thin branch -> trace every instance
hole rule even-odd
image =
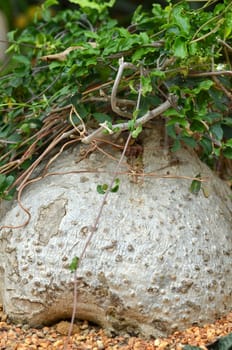
[[[232,100],[232,93],[226,89],[226,88],[220,81],[216,76],[213,76],[212,78],[216,85],[217,87],[218,85],[219,89],[221,89],[230,100]]]
[[[168,99],[166,101],[156,108],[147,112],[146,114],[139,118],[135,121],[135,127],[144,124],[150,120],[158,116],[164,112],[168,109],[174,104],[176,103],[177,99],[178,98],[174,95],[169,95]],[[99,138],[105,136],[105,128],[103,125],[92,133],[86,137],[82,139],[83,143],[87,144],[91,143],[94,139]],[[129,124],[130,123],[126,122],[125,123],[121,123],[112,125],[112,129],[113,133],[115,128],[116,132],[127,130],[129,129]]]
[[[110,96],[96,97],[92,96],[87,98],[86,99],[85,97],[84,102],[109,102],[111,101],[111,97]],[[130,106],[134,107],[136,103],[134,102],[136,101],[125,99],[121,99],[117,98],[116,101],[118,105],[126,106]],[[131,115],[130,116],[131,118]]]
[[[217,24],[214,29],[213,29],[209,32],[198,38],[191,40],[190,44],[198,42],[206,38],[212,34],[216,32],[217,32],[218,28],[221,26],[222,22],[222,21],[219,20]],[[196,35],[195,33],[194,38]],[[206,24],[205,22],[204,26]],[[198,31],[199,33],[199,30]]]
[[[226,70],[222,70],[224,71],[218,71],[208,72],[188,73],[188,76],[191,77],[197,77],[214,76],[231,75],[232,75],[232,71]]]
[[[123,56],[120,60],[119,58],[119,67],[118,72],[115,79],[112,90],[111,97],[111,107],[114,112],[119,115],[125,117],[132,117],[130,116],[132,115],[127,112],[122,111],[117,105],[117,95],[118,87],[120,83],[121,79],[124,69],[131,69],[135,70],[136,68],[133,64],[126,62],[124,62]]]
[[[232,52],[232,47],[227,43],[223,40],[218,38],[217,41],[225,46],[228,50]]]

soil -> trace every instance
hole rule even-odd
[[[67,345],[67,335],[70,323],[66,321],[62,321],[51,327],[44,327],[40,329],[35,329],[25,325],[11,325],[2,315],[2,320],[0,323],[0,350],[42,350],[44,349],[51,350],[118,350],[181,350],[187,344],[194,346],[198,346],[205,350],[207,349],[207,346],[213,343],[221,337],[232,333],[232,312],[225,317],[218,320],[213,324],[207,324],[200,328],[195,326],[180,332],[176,332],[167,338],[159,338],[150,340],[146,340],[128,335],[112,337],[104,330],[96,326],[90,324],[86,321],[77,321],[74,326],[73,333]]]

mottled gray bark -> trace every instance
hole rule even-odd
[[[82,264],[78,270],[77,317],[90,320],[116,332],[124,332],[139,333],[146,336],[159,336],[189,326],[193,323],[202,324],[228,312],[232,303],[231,283],[232,277],[231,255],[232,249],[231,193],[225,184],[219,179],[186,148],[173,155],[180,160],[170,166],[170,155],[166,155],[160,148],[161,134],[157,131],[144,140],[144,151],[143,160],[145,173],[152,172],[159,175],[195,176],[199,173],[208,178],[207,187],[209,194],[208,199],[201,190],[197,196],[189,192],[190,180],[185,179],[144,176],[138,183],[134,183],[131,176],[119,175],[121,182],[119,192],[110,194],[104,209],[98,231],[94,235]],[[19,229],[5,229],[1,230],[0,261],[0,298],[9,317],[16,322],[27,322],[33,325],[39,325],[70,317],[72,312],[73,290],[73,277],[68,268],[69,264],[74,256],[80,256],[103,197],[95,191],[97,184],[109,183],[117,162],[99,153],[94,153],[88,158],[76,164],[79,154],[79,147],[62,154],[51,167],[50,172],[76,171],[76,173],[50,176],[27,187],[22,196],[23,205],[31,211],[31,221],[26,227]],[[15,202],[0,223],[18,225],[25,220],[25,215]],[[121,171],[129,170],[125,161]],[[115,150],[114,156],[119,159],[119,153]],[[86,173],[78,171],[87,169]]]

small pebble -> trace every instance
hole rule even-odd
[[[98,350],[102,350],[106,348],[105,347],[102,341],[98,340],[96,341]]]
[[[183,347],[187,344],[200,347],[203,350],[207,350],[207,344],[212,343],[222,336],[232,333],[232,312],[230,314],[212,324],[208,324],[201,327],[194,326],[180,332],[175,332],[166,338],[158,338],[154,340],[147,340],[136,337],[132,337],[128,334],[112,337],[107,331],[91,325],[87,322],[80,322],[74,324],[78,332],[70,337],[67,350],[79,349],[84,350],[164,350],[168,349],[173,350],[183,350]],[[25,325],[12,325],[8,323],[0,321],[0,349],[15,350],[63,350],[65,342],[67,341],[67,332],[71,322],[63,321],[52,327],[45,327],[41,329],[35,329]],[[65,334],[61,334],[62,327]]]
[[[81,331],[82,330],[88,329],[89,325],[88,326],[88,322],[84,322],[80,327]]]

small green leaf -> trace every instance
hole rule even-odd
[[[198,43],[190,43],[188,47],[189,51],[190,54],[193,55],[197,55],[198,49],[199,51]]]
[[[131,134],[132,136],[132,138],[137,138],[140,133],[142,132],[142,125],[137,126],[134,130],[133,130]]]
[[[142,59],[144,57],[149,53],[151,52],[151,53],[155,51],[155,48],[151,47],[140,47],[133,53],[132,57],[132,61],[133,63],[137,61]]]
[[[43,3],[43,7],[46,9],[54,5],[60,4],[59,3],[59,1],[57,0],[47,0]]]
[[[203,151],[207,154],[211,154],[213,149],[212,146],[212,142],[209,138],[203,137],[202,138],[199,143],[203,149]]]
[[[207,346],[208,350],[231,350],[232,348],[232,333],[229,334],[229,335],[222,337],[215,341],[214,343]]]
[[[174,23],[176,23],[179,27],[182,33],[183,34],[188,35],[190,30],[190,27],[189,18],[185,12],[184,14],[184,10],[182,4],[179,5],[173,8],[173,11],[172,16],[173,14]]]
[[[27,56],[21,55],[15,55],[13,58],[14,61],[20,64],[25,64],[23,65],[29,66],[31,63]]]
[[[141,77],[142,87],[142,95],[145,96],[147,95],[145,94],[152,92],[153,88],[152,86],[151,77],[149,76],[143,76]]]
[[[161,78],[165,78],[165,72],[164,72],[160,70],[156,69],[151,72],[151,76],[160,77]]]
[[[197,144],[195,140],[191,137],[186,136],[182,136],[181,139],[184,143],[185,141],[185,144],[192,148],[196,147]]]
[[[175,140],[177,136],[176,134],[175,125],[168,125],[167,123],[166,128],[166,129],[168,136],[169,136]]]
[[[64,64],[62,62],[58,61],[53,61],[53,62],[49,64],[49,69],[52,70],[58,68],[59,68]]]
[[[15,179],[16,178],[12,175],[7,176],[2,174],[0,174],[0,194],[4,194],[5,190],[6,192],[7,190],[13,183]]]
[[[174,143],[171,149],[173,151],[171,152],[176,152],[177,151],[181,148],[181,144],[179,140],[177,139],[175,139]]]
[[[102,184],[104,185],[97,185],[97,192],[100,194],[105,194],[108,189],[108,185],[106,184]],[[120,181],[117,177],[114,182],[114,184],[112,188],[111,187],[110,192],[114,193],[118,191],[119,187]]]
[[[225,40],[227,37],[229,40],[229,37],[232,31],[232,15],[231,11],[228,11],[228,13],[226,13],[225,18],[225,23],[224,36]]]
[[[223,154],[226,158],[231,159],[232,159],[232,148],[227,148],[223,150]]]
[[[75,272],[78,267],[79,259],[79,257],[75,256],[72,260],[72,261],[69,266],[69,268],[71,272]]]
[[[118,191],[120,182],[120,179],[116,178],[114,184],[114,185],[111,189],[110,191],[113,193],[116,193]]]
[[[0,174],[0,190],[1,192],[1,187],[4,183],[6,179],[6,175]]]
[[[197,88],[194,88],[193,91],[197,94],[201,92],[202,90],[207,91],[213,86],[211,85],[215,85],[214,84],[212,80],[205,80],[201,82],[200,82]]]
[[[104,185],[97,185],[97,192],[100,194],[105,194],[108,188],[108,185],[106,184],[102,184]]]
[[[132,133],[135,127],[135,120],[133,119],[131,120],[129,120],[128,123],[128,131],[129,129]]]
[[[97,120],[98,123],[102,123],[106,121],[112,123],[112,117],[104,113],[93,113],[93,117]],[[111,125],[112,127],[112,124]]]
[[[181,112],[174,108],[170,108],[164,112],[163,115],[167,117],[170,117],[175,116],[179,117],[181,116]]]
[[[227,140],[225,145],[228,147],[232,147],[232,138],[228,139],[230,140]]]
[[[186,58],[188,54],[187,50],[186,41],[185,39],[181,37],[177,37],[175,41],[173,46],[174,50],[174,56],[182,59]]]
[[[223,136],[223,130],[220,123],[216,123],[218,124],[213,124],[210,128],[210,130],[215,138],[218,140],[222,140]]]
[[[190,186],[190,192],[196,195],[198,194],[201,188],[201,182],[197,180],[193,180]],[[199,174],[195,176],[195,178],[199,178],[200,180],[201,175]]]
[[[82,8],[88,8],[96,10],[100,13],[108,7],[112,7],[114,5],[115,1],[116,0],[111,0],[106,2],[104,1],[101,3],[97,3],[99,2],[92,0],[94,1],[88,0],[68,0],[72,3],[77,4]]]

